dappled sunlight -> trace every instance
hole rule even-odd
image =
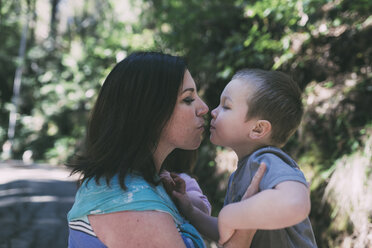
[[[238,158],[236,154],[233,150],[226,148],[228,149],[218,149],[217,151],[215,160],[217,168],[217,171],[220,173],[228,172],[229,174],[233,173],[236,169],[238,160]]]
[[[27,193],[31,193],[32,191],[32,189],[28,188],[23,189],[21,188],[13,188],[9,189],[0,189],[0,197],[5,196],[9,197],[9,196],[21,194]]]
[[[333,225],[336,230],[344,230],[346,225],[351,222],[353,231],[351,234],[345,233],[342,242],[342,247],[346,247],[363,248],[372,246],[372,225],[371,221],[372,205],[372,176],[371,172],[372,160],[372,154],[371,150],[372,144],[372,128],[369,132],[369,137],[365,144],[365,148],[360,150],[349,156],[345,156],[336,162],[335,166],[335,170],[328,183],[324,196],[324,200],[335,206],[334,214],[334,221]]]
[[[2,162],[0,164],[0,184],[3,184],[18,180],[22,180],[45,181],[57,180],[68,181],[76,181],[78,176],[70,176],[70,171],[67,169],[55,167],[47,165],[42,166],[40,165],[28,165],[21,167],[17,169],[17,173],[14,173],[14,168],[13,170],[12,165]]]
[[[0,224],[4,227],[0,231],[0,247],[30,247],[50,247],[50,243],[55,247],[67,247],[67,243],[68,229],[66,223],[66,216],[74,201],[77,188],[76,180],[76,176],[70,176],[70,171],[62,166],[53,166],[33,163],[25,165],[22,161],[12,160],[0,162]]]
[[[38,203],[48,203],[52,202],[65,203],[69,203],[72,205],[74,201],[75,197],[74,196],[68,197],[58,197],[51,195],[41,195],[39,196],[20,196],[8,196],[4,199],[0,199],[0,207],[4,207],[11,206],[17,204]]]
[[[21,208],[29,205],[43,213],[45,207],[71,204],[71,198],[63,194],[66,186],[72,193],[76,188],[77,175],[70,176],[70,170],[63,166],[75,153],[82,150],[89,114],[104,80],[115,64],[136,50],[153,50],[185,56],[190,71],[198,86],[198,93],[212,110],[218,103],[221,92],[236,71],[246,67],[282,71],[291,75],[299,84],[304,94],[305,114],[299,130],[284,148],[296,158],[307,179],[311,180],[312,212],[311,219],[319,247],[371,247],[372,191],[371,147],[372,51],[372,2],[367,0],[268,0],[252,1],[230,0],[201,1],[109,0],[105,1],[93,0],[80,1],[68,0],[20,0],[16,1],[0,1],[0,79],[0,203],[3,207],[0,218],[7,223],[0,233],[0,247],[3,238],[2,233],[16,236],[19,230],[32,230],[29,226],[17,227],[31,211]],[[237,157],[231,150],[210,145],[209,141],[201,144],[195,176],[212,203],[215,213],[222,207],[228,176],[236,170]],[[53,189],[62,195],[38,192],[60,183],[67,183]],[[65,238],[58,232],[50,230],[57,234],[42,235],[52,241]],[[26,243],[9,243],[8,247],[28,247]],[[15,90],[15,82],[19,83],[19,92]],[[35,245],[43,241],[39,238],[35,238]],[[14,215],[9,215],[8,208],[14,210]],[[53,216],[44,220],[52,223]],[[59,217],[65,221],[65,214]],[[10,232],[12,225],[16,232]]]

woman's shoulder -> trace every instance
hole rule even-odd
[[[120,180],[118,175],[117,174],[108,180],[107,179],[102,177],[98,180],[94,179],[88,179],[84,181],[79,189],[79,191],[105,190],[105,191],[116,190],[120,190],[129,191],[134,187],[142,186],[145,187],[151,187],[150,183],[145,180],[140,174],[133,173],[129,173],[125,176],[124,181],[124,185],[125,185],[127,189],[125,190],[121,188]]]
[[[140,176],[131,174],[128,174],[125,178],[126,189],[125,190],[121,187],[118,176],[114,176],[108,183],[105,179],[100,179],[98,182],[94,179],[84,182],[77,192],[75,199],[75,203],[69,213],[69,219],[72,219],[91,214],[100,214],[131,210],[152,210],[151,208],[153,204],[149,206],[148,202],[153,202],[158,203],[164,201],[158,189],[157,189]]]
[[[121,212],[117,212],[105,215],[93,215],[89,216],[89,220],[98,237],[109,247],[112,246],[121,246],[124,242],[127,246],[152,247],[183,247],[183,241],[176,228],[172,216],[166,213],[157,211],[123,211]],[[152,237],[150,238],[143,238],[145,237]]]

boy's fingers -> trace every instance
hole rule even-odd
[[[172,180],[174,181],[175,185],[175,190],[179,191],[181,193],[185,193],[186,191],[186,184],[184,180],[178,175],[175,173],[171,173]]]
[[[165,189],[168,194],[171,194],[174,189],[176,188],[176,184],[168,171],[164,170],[160,173],[160,179],[163,184],[163,185]]]
[[[183,179],[176,173],[172,172],[171,171],[169,175],[174,179],[178,178]]]
[[[257,193],[259,189],[259,185],[265,173],[266,169],[266,164],[263,162],[262,162],[259,167],[252,180],[244,195],[243,194],[242,200],[245,199],[246,199]]]
[[[163,169],[160,173],[161,178],[162,177],[165,177],[170,176],[170,172],[168,172],[168,171]]]
[[[161,172],[163,173],[159,174],[161,180],[164,181],[169,182],[173,182],[173,180],[169,173],[165,172]]]
[[[160,177],[160,179],[163,183],[168,184],[172,186],[175,186],[175,183],[173,179],[168,177]]]
[[[182,184],[180,185],[185,184],[185,182],[182,178],[178,177],[174,177],[171,179],[174,179],[172,180],[178,184]]]

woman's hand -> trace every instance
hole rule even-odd
[[[259,189],[259,185],[263,177],[266,170],[266,164],[263,162],[261,162],[259,167],[252,180],[244,195],[242,196],[241,200],[245,200],[245,199],[249,198],[255,194],[258,193]]]
[[[218,222],[219,238],[218,243],[222,245],[223,245],[232,238],[235,232],[235,229],[231,228],[228,227],[220,224],[220,222]]]
[[[219,228],[220,238],[219,243],[226,247],[249,247],[255,234],[256,230],[236,230],[228,228],[224,225],[220,225],[219,221]],[[262,162],[260,165],[258,170],[253,178],[251,183],[247,189],[241,200],[247,199],[255,194],[259,191],[259,185],[265,173],[266,169],[266,164]]]

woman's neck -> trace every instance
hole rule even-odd
[[[155,167],[158,174],[160,170],[163,163],[167,156],[171,153],[173,149],[169,147],[164,146],[163,144],[159,143],[156,148],[153,154],[153,160],[154,158]]]

